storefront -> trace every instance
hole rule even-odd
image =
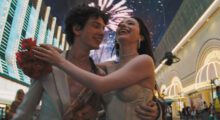
[[[183,38],[187,38],[185,43],[181,45],[179,49],[173,53],[180,58],[180,62],[173,64],[170,66],[163,65],[156,70],[156,74],[160,90],[165,91],[166,97],[176,99],[176,102],[172,104],[174,117],[177,113],[180,109],[181,111],[181,106],[188,106],[192,107],[195,106],[197,110],[201,110],[205,107],[203,105],[204,101],[209,105],[215,97],[215,87],[219,85],[220,81],[220,31],[220,7],[215,7],[211,14],[206,18],[201,15],[201,19],[205,19],[205,22],[198,21],[200,27],[193,26],[189,32],[195,31],[193,33],[189,33],[189,36]],[[215,81],[212,84],[212,88],[211,85],[211,81]],[[207,14],[211,11],[206,10]],[[219,2],[215,4],[220,4]]]

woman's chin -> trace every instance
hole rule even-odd
[[[122,35],[116,38],[118,39],[116,40],[121,41],[129,39],[129,36],[126,35]]]

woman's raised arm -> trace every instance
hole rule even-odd
[[[151,57],[147,55],[141,55],[136,57],[130,61],[122,67],[116,71],[108,75],[104,76],[99,76],[95,74],[86,71],[76,66],[70,62],[60,56],[60,55],[55,49],[50,46],[45,45],[41,45],[41,47],[39,47],[35,48],[34,52],[36,57],[39,59],[43,60],[52,64],[58,67],[64,71],[69,75],[75,80],[76,80],[82,84],[93,90],[98,93],[101,94],[114,90],[130,86],[146,79],[148,83],[151,84],[152,88],[150,89],[153,89],[155,80],[154,77],[154,65],[153,61]]]

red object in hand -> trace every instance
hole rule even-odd
[[[16,53],[16,57],[18,68],[22,69],[23,73],[28,76],[32,78],[37,79],[51,72],[52,70],[52,68],[50,64],[44,61],[38,59],[34,57],[33,51],[32,50],[36,45],[36,40],[34,40],[32,38],[22,39],[21,48],[23,48]]]

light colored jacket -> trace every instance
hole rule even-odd
[[[42,102],[40,112],[40,120],[62,120],[62,118],[63,114],[70,104],[70,98],[68,82],[66,79],[66,74],[61,70],[56,67],[52,66],[52,72],[38,80],[34,80],[34,81],[29,90],[25,96],[24,99],[21,104],[18,108],[15,115],[14,116],[13,120],[29,120],[31,119],[36,108],[40,101]],[[71,116],[72,115],[68,116],[71,117]]]

